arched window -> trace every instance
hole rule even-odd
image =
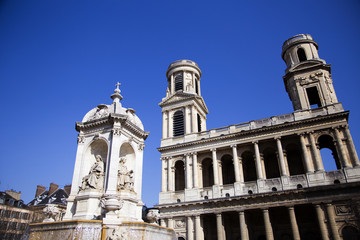
[[[255,155],[251,152],[247,151],[241,155],[242,159],[243,169],[244,180],[245,182],[250,181],[255,181],[257,178],[256,172],[255,161],[253,155]]]
[[[342,234],[343,240],[359,240],[360,238],[360,234],[359,230],[352,226],[345,226],[342,230]]]
[[[195,78],[195,88],[196,94],[199,94],[199,84],[197,78]]]
[[[201,132],[202,131],[201,126],[201,118],[199,114],[197,114],[197,118],[198,132]]]
[[[307,59],[305,52],[303,48],[299,48],[297,51],[297,54],[300,62],[306,61]]]
[[[203,187],[209,187],[213,185],[214,185],[214,177],[213,170],[212,159],[208,158],[207,158],[202,161],[202,173],[203,183]]]
[[[184,135],[184,117],[183,112],[179,110],[174,113],[173,120],[173,136],[179,136]]]
[[[280,177],[280,173],[279,168],[277,156],[274,149],[270,148],[266,148],[263,153],[264,154],[264,158],[266,177],[267,179],[276,178]]]
[[[233,184],[235,182],[235,178],[234,169],[233,160],[232,156],[228,155],[226,155],[221,158],[222,172],[223,181],[223,185],[229,184]]]
[[[334,142],[332,137],[328,135],[323,135],[319,137],[318,142],[320,149],[321,156],[324,166],[325,170],[328,171],[336,170],[341,168],[341,165],[339,159]]]
[[[176,73],[175,80],[175,91],[182,91],[183,89],[183,73],[181,72],[177,74]]]
[[[177,161],[175,164],[175,191],[180,191],[185,189],[185,177],[184,162],[182,161]]]
[[[301,153],[299,146],[296,144],[294,143],[287,146],[286,147],[286,151],[287,159],[289,170],[291,176],[294,175],[304,174],[305,172],[302,159],[302,151]]]

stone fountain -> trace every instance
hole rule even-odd
[[[152,223],[145,223],[142,218],[142,209],[144,205],[141,198],[144,142],[149,133],[145,131],[142,123],[133,109],[122,107],[120,91],[118,82],[117,87],[111,97],[114,102],[110,105],[102,104],[91,110],[85,115],[82,121],[76,123],[76,129],[79,133],[76,158],[70,196],[67,200],[67,209],[62,221],[49,221],[30,225],[30,239],[100,239],[113,240],[117,239],[136,240],[144,239],[171,240],[176,239],[174,231],[157,225],[156,217],[157,213],[152,210],[149,218]],[[48,213],[51,217],[51,208],[47,208]]]

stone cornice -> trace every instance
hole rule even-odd
[[[80,132],[81,131],[88,131],[94,128],[97,128],[101,126],[111,125],[115,122],[121,122],[122,126],[123,127],[138,137],[139,137],[145,140],[148,136],[149,132],[144,131],[138,127],[133,123],[129,121],[127,116],[122,114],[117,114],[113,113],[108,116],[103,118],[97,119],[91,121],[85,122],[76,122],[76,130]]]
[[[184,148],[201,144],[210,144],[214,142],[221,141],[225,141],[232,138],[240,138],[238,137],[246,138],[246,136],[251,136],[255,141],[259,135],[274,134],[275,132],[279,132],[279,130],[292,128],[292,129],[301,127],[301,125],[308,125],[315,126],[313,122],[320,122],[326,120],[332,119],[336,119],[340,120],[344,118],[348,119],[349,111],[343,111],[343,112],[310,118],[302,120],[298,120],[293,122],[289,122],[276,125],[259,128],[233,133],[213,137],[184,143],[180,143],[168,146],[158,148],[158,151],[162,152],[164,151],[177,149]]]
[[[263,209],[282,206],[293,206],[299,204],[307,204],[310,202],[319,204],[351,199],[355,201],[360,200],[360,196],[358,194],[360,187],[359,181],[354,183],[348,183],[337,185],[320,186],[300,189],[282,191],[238,196],[195,201],[166,204],[160,204],[153,207],[160,208],[161,216],[162,218],[212,213],[217,212],[238,211],[256,209]],[[355,195],[357,198],[353,199]],[[180,207],[181,211],[178,210]]]
[[[159,104],[159,106],[163,108],[167,106],[180,103],[185,101],[192,100],[199,102],[199,105],[202,107],[206,114],[209,113],[208,109],[202,97],[195,94],[190,94],[182,92],[176,92],[176,93],[168,97],[163,99]],[[178,99],[173,99],[177,97],[181,97]]]

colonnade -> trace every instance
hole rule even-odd
[[[360,167],[359,159],[354,146],[348,126],[334,127],[327,136],[331,136],[342,168]],[[315,132],[306,132],[297,134],[299,139],[302,158],[302,162],[304,169],[304,173],[324,171],[324,167],[320,152],[321,145],[315,139]],[[257,141],[240,145],[233,144],[229,146],[232,150],[233,164],[234,168],[235,182],[244,182],[244,172],[242,159],[237,152],[243,146],[253,144],[253,150],[255,163],[256,175],[257,179],[266,179],[266,174],[263,154],[260,153],[259,145],[261,145],[263,140]],[[185,153],[183,158],[185,170],[185,188],[188,189],[203,187],[199,174],[201,167],[201,162],[197,162],[199,153],[195,152]],[[162,192],[175,191],[175,163],[176,157],[162,157]],[[279,168],[280,176],[290,176],[287,158],[283,148],[284,137],[276,136],[272,141],[276,141],[277,155],[277,159]],[[218,157],[218,150],[215,148],[210,148],[212,159],[213,181],[215,185],[222,185],[221,161]],[[202,154],[207,151],[201,151]]]
[[[331,203],[323,205],[317,204],[313,204],[312,207],[316,215],[316,221],[313,227],[320,230],[320,233],[322,240],[329,240],[329,234],[335,240],[341,240],[338,229],[336,225],[334,207]],[[186,227],[186,240],[200,240],[204,239],[204,235],[207,230],[203,223],[203,219],[205,215],[201,214],[186,216],[184,218],[184,227]],[[268,208],[262,208],[261,212],[263,219],[263,233],[267,240],[273,240],[276,236],[273,229],[274,228],[274,224],[271,219],[272,218]],[[301,240],[300,235],[299,224],[297,221],[295,206],[286,206],[289,223],[291,227],[290,231],[294,240]],[[247,215],[248,211],[240,210],[237,211],[239,222],[238,220],[240,230],[238,234],[241,240],[249,240],[251,235],[248,224]],[[217,212],[214,213],[216,221],[216,237],[212,239],[222,240],[226,240],[226,233],[223,216],[224,212]],[[174,228],[175,218],[161,218],[161,226],[165,227]]]

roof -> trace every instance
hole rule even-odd
[[[68,198],[68,194],[62,189],[57,189],[56,191],[49,196],[49,191],[45,191],[28,203],[28,206],[40,206],[48,204],[54,204],[67,205],[67,203],[66,199]]]
[[[5,205],[17,207],[22,208],[26,208],[26,206],[23,201],[22,199],[18,200],[14,198],[5,192],[0,192],[0,204]]]

